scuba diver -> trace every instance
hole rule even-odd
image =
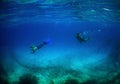
[[[37,50],[38,50],[49,43],[50,43],[50,40],[47,40],[43,41],[40,45],[36,46],[32,46],[30,47],[32,50],[33,55]]]
[[[89,38],[86,38],[81,35],[81,33],[77,33],[76,36],[77,40],[80,42],[85,42],[89,40]]]

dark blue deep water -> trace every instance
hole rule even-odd
[[[111,0],[68,0],[17,0],[19,1],[13,0],[2,0],[0,3],[0,84],[120,84],[120,9],[119,4],[120,6],[120,1],[118,0],[115,1]]]

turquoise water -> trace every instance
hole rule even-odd
[[[119,1],[107,0],[97,0],[99,1],[91,0],[84,1],[82,0],[17,0],[19,1],[11,0],[2,0],[0,3],[1,7],[0,8],[0,50],[0,70],[1,68],[0,75],[0,84],[119,84],[120,82],[120,51],[120,16]],[[77,33],[80,33],[82,41],[77,38]],[[32,47],[37,48],[33,54]]]

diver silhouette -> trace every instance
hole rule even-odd
[[[46,40],[44,41],[40,44],[36,46],[32,46],[30,47],[32,51],[32,55],[33,54],[38,50],[46,45],[50,43],[50,40]]]
[[[85,42],[89,40],[89,38],[82,37],[84,36],[80,33],[78,33],[76,34],[76,38],[79,42],[83,43],[81,42]]]

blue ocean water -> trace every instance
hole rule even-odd
[[[4,0],[0,2],[1,7],[0,10],[0,47],[1,45],[0,52],[1,56],[0,59],[1,75],[0,80],[9,82],[12,84],[15,82],[17,84],[26,84],[24,82],[25,80],[20,79],[22,75],[28,73],[34,75],[38,78],[39,84],[98,84],[110,84],[110,82],[113,84],[119,84],[120,64],[120,21],[119,23],[120,17],[119,18],[120,13],[119,6],[120,2],[111,0],[110,1],[106,0],[102,0],[94,1],[96,0],[88,1],[90,0],[85,1],[81,0],[39,0],[20,0],[16,1],[12,0],[4,1]],[[81,33],[81,36],[77,38],[77,33]],[[5,80],[1,77],[4,77],[8,80]],[[33,47],[33,53],[31,48],[31,47]],[[82,43],[80,40],[78,39],[82,39]],[[70,80],[74,78],[76,80]],[[18,81],[24,81],[21,83]],[[74,82],[78,81],[79,83]],[[64,82],[69,81],[71,82]],[[36,84],[35,83],[30,84]],[[35,48],[35,53],[34,51]]]

